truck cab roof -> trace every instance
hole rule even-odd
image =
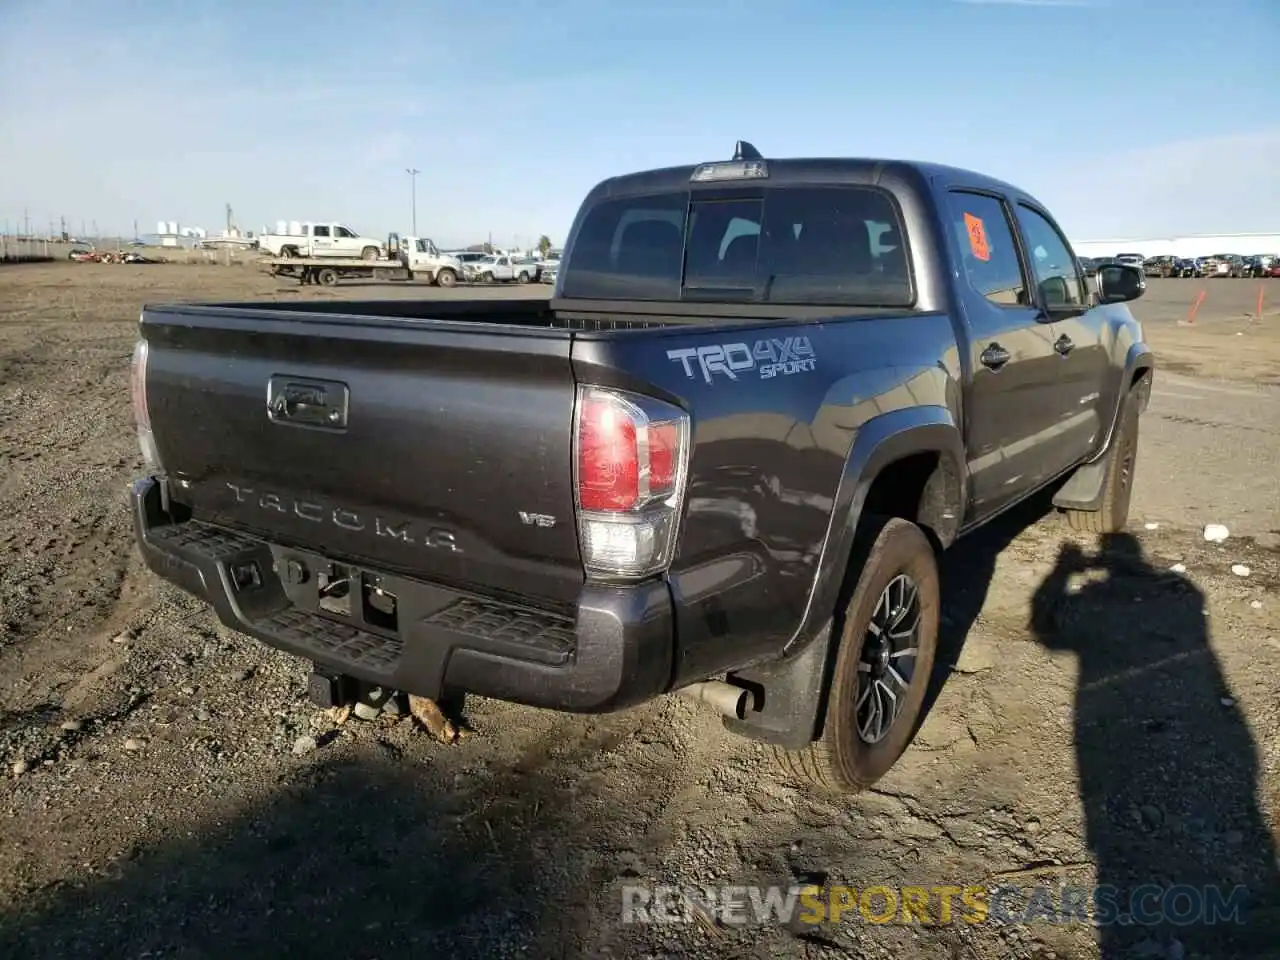
[[[1011,184],[972,170],[937,163],[885,158],[783,158],[758,161],[766,164],[767,176],[747,179],[694,181],[693,176],[698,169],[723,162],[718,161],[653,169],[609,178],[601,182],[587,195],[584,206],[599,200],[694,188],[715,189],[734,183],[756,183],[761,186],[844,185],[875,186],[887,181],[916,179],[931,182],[961,182],[971,187],[984,188],[1009,195],[1027,197],[1023,191]]]

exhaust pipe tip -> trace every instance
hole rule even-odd
[[[705,681],[682,687],[675,692],[690,699],[708,704],[724,716],[740,720],[745,718],[749,708],[755,704],[751,690],[721,681]]]

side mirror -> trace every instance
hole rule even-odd
[[[1141,270],[1125,264],[1109,264],[1099,267],[1096,277],[1099,304],[1106,304],[1126,302],[1134,300],[1142,296],[1146,288],[1145,279]]]
[[[1070,294],[1065,278],[1058,276],[1050,276],[1040,283],[1038,290],[1040,305],[1049,310],[1060,310],[1070,305]]]

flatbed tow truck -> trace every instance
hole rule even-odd
[[[342,279],[413,280],[421,279],[438,286],[451,287],[462,277],[462,266],[454,257],[441,253],[431,239],[409,236],[404,238],[392,232],[388,238],[385,257],[372,258],[299,257],[291,256],[269,257],[259,261],[260,265],[268,268],[273,276],[295,278],[302,284],[336,285]]]
[[[296,278],[302,284],[336,285],[341,279],[409,279],[410,275],[404,263],[399,259],[366,260],[359,258],[322,258],[274,257],[260,261],[261,265],[270,268],[271,276]]]

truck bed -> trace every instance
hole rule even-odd
[[[334,554],[408,576],[457,585],[492,588],[554,606],[573,601],[585,580],[574,523],[576,506],[572,459],[575,393],[579,379],[603,377],[619,387],[668,397],[679,373],[666,354],[671,336],[686,336],[697,326],[777,324],[748,305],[735,316],[712,316],[685,304],[692,315],[672,315],[670,304],[601,304],[581,301],[376,301],[181,305],[145,308],[140,329],[148,348],[146,383],[151,425],[175,500],[194,518],[297,547],[323,545]],[[645,331],[662,342],[626,348],[661,360],[651,373],[616,371],[609,341]],[[531,539],[528,517],[555,518]]]
[[[788,306],[784,311],[773,305],[681,303],[675,312],[672,304],[641,301],[595,301],[571,299],[532,299],[518,301],[489,299],[427,300],[397,299],[289,302],[266,301],[168,305],[145,308],[173,316],[190,317],[193,324],[220,326],[229,323],[246,329],[263,323],[337,321],[345,325],[375,328],[395,327],[405,322],[445,329],[456,325],[519,328],[520,335],[562,336],[566,331],[595,332],[650,330],[667,327],[687,328],[691,326],[740,327],[828,318],[848,319],[844,313],[827,306]],[[856,316],[868,319],[904,313],[901,309],[858,308]]]
[[[259,261],[262,265],[277,266],[292,266],[327,267],[345,269],[403,269],[403,265],[399,259],[389,259],[367,260],[356,257],[346,257],[342,258],[330,257],[268,257]]]

